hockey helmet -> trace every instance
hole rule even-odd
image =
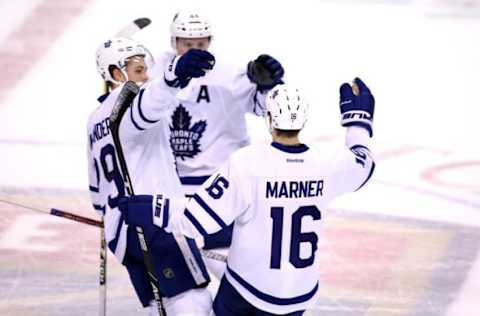
[[[281,130],[301,130],[304,126],[307,120],[308,110],[308,103],[297,88],[285,84],[281,84],[274,87],[267,93],[266,100],[267,123],[270,129],[273,128]]]
[[[135,56],[140,56],[145,57],[150,54],[146,48],[130,38],[118,37],[109,40],[101,44],[96,51],[96,60],[97,70],[104,80],[108,82],[118,83],[112,76],[109,70],[109,66],[116,66],[123,72],[126,77],[125,68],[129,59]]]
[[[210,23],[208,19],[200,13],[195,11],[181,11],[176,13],[170,26],[171,40],[172,47],[175,49],[176,47],[176,38],[203,38],[208,37],[212,38],[212,28]]]

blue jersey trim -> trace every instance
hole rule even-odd
[[[187,218],[194,226],[200,233],[200,234],[204,236],[208,234],[206,230],[203,227],[190,212],[188,209],[184,209],[184,214]]]
[[[368,176],[365,180],[355,191],[359,190],[361,188],[368,182],[372,175],[374,171],[375,167],[375,162],[372,161],[372,165]]]
[[[103,205],[93,204],[93,208],[98,211],[101,211],[104,215],[105,213],[105,209],[106,209],[105,205],[101,206]]]
[[[130,117],[133,124],[137,129],[141,131],[145,130],[145,129],[139,126],[135,121],[133,117],[133,110],[132,108],[134,107],[130,106]]]
[[[173,80],[167,80],[164,76],[164,80],[167,85],[168,86],[174,88],[178,88],[180,86],[180,82],[178,78],[176,78]]]
[[[118,242],[121,229],[125,222],[125,219],[124,212],[121,212],[121,214],[118,223],[117,229],[115,234],[115,238],[108,243],[108,246],[110,250],[114,253],[116,253],[116,250]]]
[[[180,177],[181,184],[184,185],[201,185],[211,176],[189,176],[185,177]]]
[[[108,92],[98,97],[97,100],[99,103],[103,103],[106,100],[110,93]]]
[[[289,153],[294,153],[294,154],[306,152],[309,148],[308,146],[304,144],[292,145],[287,145],[281,144],[277,142],[272,142],[271,145],[275,148],[282,151]]]
[[[89,187],[89,191],[97,193],[99,192],[99,188],[98,187],[90,186]]]
[[[318,282],[312,290],[302,295],[290,298],[281,298],[275,297],[260,291],[253,286],[242,278],[236,273],[227,265],[227,270],[230,275],[234,279],[247,290],[252,294],[258,298],[266,302],[277,305],[289,305],[301,303],[306,302],[314,296],[318,289]]]
[[[138,108],[139,114],[142,120],[148,123],[152,123],[151,124],[158,122],[160,120],[150,120],[146,118],[142,111],[141,107],[141,103],[144,91],[145,91],[145,89],[141,89],[139,95],[137,104]]]
[[[215,211],[208,206],[205,201],[203,201],[201,197],[197,194],[195,194],[194,193],[193,198],[208,214],[211,217],[222,227],[220,228],[224,228],[227,226],[225,222],[217,215]]]

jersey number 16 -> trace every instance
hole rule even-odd
[[[315,254],[317,249],[318,237],[314,232],[301,232],[302,217],[311,216],[314,221],[321,219],[321,213],[315,205],[301,206],[291,215],[291,234],[290,245],[289,262],[296,268],[304,268],[314,264]],[[271,207],[271,217],[273,222],[272,229],[272,236],[271,255],[270,268],[275,269],[280,269],[282,253],[283,224],[284,222],[284,207]],[[311,244],[311,254],[306,258],[300,258],[300,247],[301,243],[307,243]]]

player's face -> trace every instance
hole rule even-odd
[[[128,60],[125,71],[126,71],[129,80],[139,83],[141,83],[146,82],[149,78],[147,72],[148,68],[145,62],[144,57],[139,56],[135,56],[131,58]]]
[[[176,47],[177,53],[178,55],[182,55],[188,51],[189,49],[196,48],[194,49],[208,50],[210,43],[210,37],[206,37],[202,38],[177,38],[176,43]]]

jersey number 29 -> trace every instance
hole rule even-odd
[[[301,206],[291,215],[291,234],[290,245],[289,262],[296,268],[304,268],[313,265],[317,248],[318,238],[314,232],[301,232],[301,226],[303,217],[307,216],[311,216],[314,221],[321,219],[321,213],[315,205]],[[271,217],[273,222],[272,229],[272,236],[271,255],[270,268],[275,269],[280,269],[282,253],[283,226],[284,220],[284,207],[271,207]],[[311,254],[306,258],[300,258],[300,247],[301,243],[307,243],[311,244]]]

